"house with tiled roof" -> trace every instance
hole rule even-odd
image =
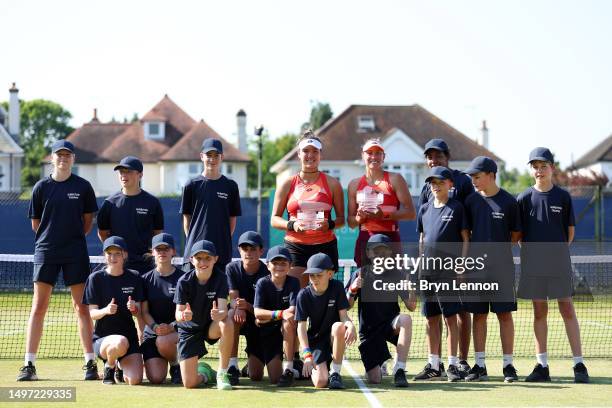
[[[323,142],[320,167],[322,171],[339,179],[345,189],[351,180],[364,174],[364,166],[361,156],[361,148],[365,141],[372,138],[379,138],[386,152],[385,165],[386,170],[402,173],[414,195],[420,191],[428,172],[423,155],[423,147],[431,138],[443,138],[447,143],[451,152],[450,166],[455,169],[464,170],[473,158],[480,155],[489,156],[501,164],[503,160],[488,149],[488,130],[484,121],[480,143],[468,137],[422,107],[415,105],[405,106],[351,105],[336,117],[331,119],[315,133]],[[297,157],[297,148],[296,147],[271,167],[271,171],[277,174],[277,182],[297,172],[300,166]]]
[[[20,110],[18,94],[18,90],[14,82],[9,90],[9,111],[7,112],[0,105],[0,192],[3,196],[11,193],[18,194],[21,190],[21,186],[20,182],[22,163],[24,156],[24,152],[18,143],[20,131]]]
[[[573,164],[569,169],[587,177],[592,177],[593,173],[597,175],[605,175],[608,180],[608,186],[612,186],[612,134],[611,134],[601,142],[586,153],[577,160]]]
[[[239,148],[226,140],[203,120],[197,121],[192,118],[165,94],[162,100],[140,119],[130,123],[119,123],[115,122],[103,123],[98,120],[96,109],[91,121],[84,124],[66,138],[75,145],[76,163],[74,170],[77,174],[91,182],[98,196],[106,196],[119,190],[119,183],[113,171],[114,166],[125,156],[132,155],[141,159],[144,166],[142,188],[155,195],[165,195],[180,194],[182,187],[188,180],[201,174],[200,147],[205,138],[218,138],[224,143],[224,158],[222,173],[236,181],[242,193],[247,191],[247,165],[250,159],[247,153],[246,138],[246,114],[242,110],[238,112],[237,117]]]

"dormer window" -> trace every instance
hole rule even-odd
[[[165,122],[145,122],[144,131],[146,141],[147,140],[164,140],[165,136]]]
[[[358,116],[357,120],[358,122],[358,132],[361,133],[371,132],[375,131],[376,127],[374,119],[374,117],[370,115],[361,115],[363,116]]]

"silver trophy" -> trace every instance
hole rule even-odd
[[[365,211],[372,213],[376,213],[378,210],[378,206],[382,204],[384,200],[384,195],[382,193],[370,188],[365,188],[364,190],[357,192],[357,202],[360,208]]]
[[[298,211],[297,216],[297,220],[302,223],[303,230],[315,230],[321,226],[325,219],[323,211]]]

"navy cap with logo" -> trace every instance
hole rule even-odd
[[[466,174],[473,175],[480,172],[493,173],[497,173],[497,166],[494,160],[490,159],[489,157],[483,156],[479,156],[474,158],[468,167],[464,172]]]
[[[127,246],[125,241],[122,237],[118,236],[112,236],[108,238],[103,242],[103,250],[105,251],[110,248],[115,247],[125,251],[127,250]]]
[[[222,143],[220,140],[212,138],[208,138],[203,141],[201,150],[204,154],[210,151],[216,151],[220,154],[224,153],[223,152],[223,148]]]
[[[143,172],[143,165],[141,161],[137,157],[133,156],[127,156],[122,159],[121,160],[119,164],[114,167],[114,171],[121,169],[135,170],[141,173]]]
[[[334,270],[334,265],[330,257],[323,253],[318,253],[313,255],[308,259],[307,263],[307,267],[304,273],[307,274],[315,274],[320,273],[326,270]]]
[[[238,246],[240,246],[244,244],[254,246],[258,246],[263,249],[263,239],[260,234],[254,231],[247,231],[240,235],[238,242]]]
[[[391,241],[391,240],[387,235],[381,234],[374,234],[368,239],[367,243],[367,247],[370,248],[374,248],[380,246],[388,246],[388,245]]]
[[[446,180],[452,180],[452,174],[448,168],[441,166],[436,166],[430,169],[430,171],[429,176],[425,179],[427,180],[424,181],[429,182],[433,179]]]
[[[192,257],[196,255],[201,252],[203,252],[208,253],[208,254],[213,256],[217,256],[216,248],[214,244],[212,242],[205,240],[200,240],[202,241],[198,241],[192,246],[190,256]]]
[[[546,161],[552,163],[554,163],[554,157],[553,155],[548,148],[544,147],[537,147],[531,151],[529,157],[529,164],[533,161]]]
[[[52,153],[56,153],[60,150],[66,150],[70,152],[70,153],[74,153],[74,146],[70,141],[64,140],[59,140],[55,142],[54,142],[52,146]]]
[[[152,247],[153,249],[158,247],[159,246],[164,245],[173,248],[175,248],[174,239],[172,235],[167,233],[162,233],[155,235],[152,239]]]
[[[292,259],[290,251],[287,248],[282,245],[277,245],[270,248],[267,253],[266,261],[269,262],[273,261],[275,259],[282,258],[287,260],[291,263]]]
[[[432,139],[426,143],[424,150],[425,154],[428,150],[433,149],[448,153],[449,149],[447,143],[442,139]]]

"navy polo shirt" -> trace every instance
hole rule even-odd
[[[272,277],[269,275],[259,279],[256,284],[254,301],[253,306],[261,309],[274,311],[275,310],[285,310],[290,307],[296,305],[296,299],[300,289],[300,284],[298,279],[287,275],[282,289],[278,289],[272,281]],[[262,329],[269,327],[279,328],[281,321],[273,321],[268,323],[261,325]]]
[[[178,280],[183,276],[183,271],[175,266],[174,272],[167,276],[163,276],[155,269],[148,272],[141,277],[144,283],[144,295],[145,299],[148,303],[148,309],[155,322],[158,324],[164,323],[169,324],[175,320],[175,309],[174,298]],[[147,325],[144,332],[145,338],[156,336]]]
[[[348,309],[349,306],[342,283],[334,279],[330,279],[328,289],[322,295],[317,295],[313,287],[309,285],[301,290],[297,296],[296,309],[296,321],[311,321],[307,333],[310,340],[315,342],[322,341],[329,341],[332,325],[336,322],[340,321],[339,311]]]
[[[131,296],[134,301],[141,302],[144,300],[144,283],[136,271],[125,269],[122,275],[118,276],[113,276],[107,273],[105,269],[94,272],[88,277],[83,298],[83,304],[90,305],[97,305],[99,309],[106,307],[114,297],[117,307],[117,312],[113,315],[107,315],[100,319],[95,321],[95,326],[93,336],[93,341],[113,334],[125,336],[130,342],[137,341],[137,332],[131,312],[127,308],[128,297]]]
[[[163,212],[159,199],[142,189],[139,194],[132,196],[125,195],[120,191],[106,198],[97,216],[98,229],[109,230],[111,235],[123,237],[126,241],[129,259],[133,261],[142,261],[142,255],[150,251],[153,234],[153,230],[164,230],[164,223]]]
[[[95,213],[98,209],[94,190],[89,182],[73,173],[69,178],[61,182],[57,182],[49,176],[37,182],[33,189],[29,209],[29,219],[40,219],[40,225],[35,236],[34,263],[43,264],[52,264],[89,262],[82,215],[88,213]]]
[[[185,274],[178,280],[174,298],[174,303],[184,305],[189,302],[193,315],[192,320],[188,322],[178,322],[177,327],[182,330],[189,332],[197,332],[201,330],[207,330],[212,321],[210,314],[213,305],[213,301],[218,301],[218,298],[227,299],[228,295],[228,289],[226,276],[220,268],[215,266],[211,275],[207,282],[202,284],[198,281],[195,269]]]
[[[227,282],[229,290],[235,290],[239,292],[239,297],[245,299],[248,303],[253,304],[255,296],[255,290],[258,280],[269,275],[270,273],[268,269],[264,263],[260,261],[258,271],[253,274],[248,274],[244,268],[241,260],[237,260],[229,263],[226,267]]]
[[[554,185],[551,190],[547,192],[540,192],[534,188],[530,187],[519,195],[517,199],[519,205],[523,233],[522,242],[568,242],[568,231],[570,226],[575,226],[575,221],[572,200],[570,194],[566,191]]]
[[[463,204],[466,198],[475,191],[470,177],[459,170],[451,170],[453,181],[453,186],[449,191],[449,197],[458,200]],[[430,188],[430,183],[426,183],[423,187],[418,200],[417,208],[419,208],[425,203],[433,200],[433,195]]]
[[[184,215],[192,215],[184,253],[184,259],[188,260],[193,243],[201,240],[208,240],[214,243],[219,257],[218,264],[225,265],[231,261],[232,247],[229,218],[233,216],[241,216],[241,211],[239,191],[236,182],[222,175],[219,179],[213,180],[208,179],[203,176],[199,176],[191,180],[184,186],[181,201],[180,213]]]

